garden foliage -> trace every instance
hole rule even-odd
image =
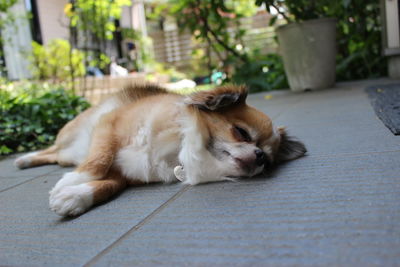
[[[115,19],[119,19],[121,16],[123,6],[129,6],[132,2],[128,0],[116,0],[112,1],[106,0],[75,0],[65,6],[64,11],[66,15],[70,18],[70,26],[85,31],[89,31],[99,38],[105,40],[113,40],[113,33],[117,30],[115,24]]]
[[[31,83],[25,84],[23,83],[18,86],[14,84],[8,84],[7,88],[0,88],[0,155],[16,152],[29,151],[36,150],[51,144],[54,140],[57,133],[61,127],[89,106],[88,102],[82,98],[60,88],[49,87]]]
[[[68,41],[61,39],[54,39],[44,46],[32,41],[32,45],[33,49],[30,57],[32,73],[36,79],[43,80],[51,79],[54,81],[62,81],[82,76],[85,74],[84,57],[84,53],[71,47],[70,43]]]
[[[207,0],[202,1],[198,0],[170,0],[172,5],[171,9],[171,13],[176,16],[180,30],[188,29],[193,33],[195,38],[207,43],[208,46],[222,63],[226,63],[229,58],[233,56],[244,63],[248,61],[247,55],[243,49],[240,50],[236,49],[237,45],[245,46],[242,40],[245,32],[240,26],[240,19],[255,14],[255,8],[254,2],[244,1],[229,1]],[[234,34],[230,33],[227,29],[231,25],[236,25]]]
[[[120,34],[120,28],[117,22],[121,17],[122,11],[122,7],[131,5],[131,0],[116,0],[112,1],[108,0],[75,0],[65,5],[64,12],[69,19],[71,42],[75,46],[82,46],[85,52],[85,65],[88,66],[98,67],[104,71],[106,71],[108,65],[111,61],[107,53],[109,50],[109,46],[116,35],[116,34]]]
[[[237,67],[235,72],[232,78],[233,82],[240,84],[246,84],[249,88],[250,92],[257,92],[261,91],[288,88],[288,83],[284,71],[283,63],[281,57],[276,54],[260,55],[259,53],[255,53],[250,59],[249,62],[242,64]]]
[[[123,38],[131,40],[137,45],[138,53],[136,60],[133,61],[135,69],[141,71],[145,71],[149,69],[156,64],[152,47],[153,47],[153,43],[151,38],[142,34],[140,31],[129,28],[122,28],[121,30]]]
[[[371,78],[385,76],[387,66],[384,58],[381,54],[381,22],[379,1],[371,0],[343,0],[339,1],[325,0],[242,0],[238,1],[206,0],[170,0],[166,1],[160,1],[154,9],[154,14],[150,15],[152,19],[168,16],[177,18],[178,26],[180,30],[189,30],[197,41],[207,46],[204,52],[195,51],[194,56],[204,60],[199,65],[204,69],[208,69],[209,74],[216,70],[227,72],[228,81],[241,81],[250,85],[251,89],[257,90],[265,90],[276,89],[284,85],[285,79],[279,78],[285,76],[283,68],[271,68],[265,64],[265,55],[253,57],[254,51],[242,40],[246,32],[240,24],[240,19],[255,13],[254,5],[264,6],[271,15],[270,26],[274,25],[279,21],[286,20],[287,23],[297,22],[326,17],[333,17],[338,20],[337,27],[337,81]],[[279,56],[266,56],[274,60],[273,66],[281,66]],[[236,26],[236,30],[232,32],[227,30],[228,26]],[[272,71],[262,72],[267,68]]]
[[[274,24],[278,16],[282,16],[288,23],[295,22],[301,22],[306,20],[315,19],[326,17],[332,17],[337,19],[337,47],[338,51],[337,56],[337,80],[350,80],[380,77],[386,75],[387,65],[385,59],[380,52],[382,51],[380,5],[379,1],[373,0],[344,0],[340,1],[324,0],[256,0],[256,4],[260,5],[264,4],[269,13],[274,9],[276,14],[271,20],[271,24]]]

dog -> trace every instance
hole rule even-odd
[[[242,177],[251,177],[281,162],[298,158],[307,152],[303,143],[288,136],[284,128],[275,127],[268,116],[256,109],[246,104],[247,90],[245,86],[226,85],[207,91],[201,91],[185,96],[170,92],[155,84],[137,84],[129,86],[97,106],[88,109],[64,126],[58,134],[55,143],[47,149],[27,154],[16,159],[15,164],[19,169],[48,164],[58,164],[62,166],[77,166],[74,171],[65,173],[50,192],[49,204],[51,209],[61,216],[77,216],[87,211],[93,206],[109,199],[130,185],[158,182],[172,182],[180,180],[186,184],[195,185],[201,183],[236,179]]]

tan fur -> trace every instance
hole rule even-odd
[[[56,163],[62,166],[66,167],[70,166],[74,166],[74,163],[67,160],[67,161],[58,156],[58,152],[64,148],[69,147],[74,140],[76,135],[77,130],[82,127],[85,127],[85,122],[87,118],[93,113],[94,113],[97,107],[93,107],[86,110],[80,114],[74,119],[66,124],[59,132],[54,145],[57,147],[56,154],[57,152],[57,158]]]
[[[98,123],[95,128],[93,133],[92,138],[90,149],[88,155],[86,159],[77,169],[78,172],[86,172],[99,179],[103,178],[103,176],[107,173],[113,162],[114,156],[119,148],[119,141],[115,134],[115,113],[111,113],[103,116]]]
[[[165,117],[156,118],[154,125],[156,126],[153,130],[156,132],[176,126],[168,116],[174,117],[176,113],[172,102],[181,96],[170,94],[163,94],[157,95],[151,95],[139,102],[133,102],[118,109],[102,117],[95,129],[92,138],[91,148],[87,158],[77,169],[78,172],[86,172],[100,179],[108,170],[112,165],[116,152],[123,146],[127,145],[134,136],[136,132],[135,127],[136,129],[144,118],[138,115],[154,107],[154,103],[161,102],[166,104],[163,106]]]
[[[31,164],[32,166],[36,166],[48,164],[53,164],[57,163],[57,146],[53,145],[53,146],[39,152],[36,156],[32,158]]]
[[[172,94],[163,88],[155,84],[143,83],[135,83],[137,84],[132,84],[127,86],[115,95],[125,104],[127,104],[135,102],[140,99],[151,96],[165,94]]]
[[[98,180],[88,183],[93,189],[93,204],[95,205],[103,202],[122,191],[127,185],[127,180],[123,178],[119,172],[112,169],[106,176],[106,178],[102,180]]]
[[[200,91],[191,95],[190,96],[190,101],[188,100],[186,101],[192,103],[196,105],[196,104],[200,104],[208,101],[219,95],[234,93],[238,94],[239,96],[238,100],[236,104],[242,104],[244,103],[247,96],[247,88],[244,86],[240,86],[224,85],[226,86],[221,86],[211,91]]]
[[[57,203],[57,194],[68,194],[62,190],[65,186],[76,185],[76,179],[86,179],[85,184],[89,185],[93,192],[93,205],[105,201],[122,190],[128,185],[143,183],[143,177],[126,177],[117,160],[119,153],[124,149],[141,145],[140,142],[148,142],[149,139],[141,140],[141,135],[144,139],[151,135],[151,147],[156,150],[172,144],[176,147],[176,154],[169,164],[178,164],[178,153],[180,149],[184,149],[183,145],[185,121],[189,118],[197,128],[194,134],[203,140],[194,140],[205,146],[212,140],[223,141],[223,145],[252,148],[245,151],[244,158],[230,158],[246,164],[254,164],[256,157],[254,148],[262,148],[267,146],[274,154],[278,154],[281,145],[279,135],[284,136],[287,141],[293,143],[283,130],[274,131],[270,118],[261,112],[246,104],[247,89],[242,86],[223,86],[210,91],[199,92],[186,97],[171,93],[155,85],[135,85],[126,88],[114,96],[114,107],[99,118],[90,134],[90,147],[85,158],[67,180],[58,183],[52,191],[51,196],[53,202]],[[90,118],[103,108],[101,105],[87,110],[65,125],[58,135],[55,144],[51,147],[32,156],[19,167],[30,167],[40,165],[57,163],[64,166],[73,164],[73,159],[62,159],[62,152],[69,148],[79,136],[80,130],[85,129]],[[246,128],[252,135],[252,140],[245,143],[232,132],[235,126]],[[298,148],[298,156],[306,151],[302,143]],[[277,158],[284,160],[288,156],[283,154]],[[130,165],[141,165],[133,159]],[[151,132],[143,134],[143,128]],[[285,150],[290,152],[290,147],[285,146]],[[141,156],[135,156],[139,161]]]

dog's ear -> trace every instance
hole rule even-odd
[[[194,93],[188,96],[185,100],[185,104],[199,108],[205,110],[214,111],[229,107],[231,106],[245,103],[247,95],[247,88],[244,86],[237,86],[230,85],[226,86],[221,86],[209,91],[203,91]]]
[[[280,162],[291,160],[298,158],[304,155],[307,151],[305,145],[301,142],[292,137],[288,136],[284,127],[280,127],[279,126],[278,131],[280,135],[280,143],[276,158],[277,161]]]

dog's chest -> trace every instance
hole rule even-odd
[[[129,179],[142,181],[147,183],[152,182],[170,182],[176,179],[173,172],[174,167],[179,164],[178,157],[180,146],[180,140],[178,130],[174,128],[168,129],[154,133],[150,127],[141,127],[131,139],[130,144],[119,151],[116,158],[116,163],[120,168],[123,174]]]

